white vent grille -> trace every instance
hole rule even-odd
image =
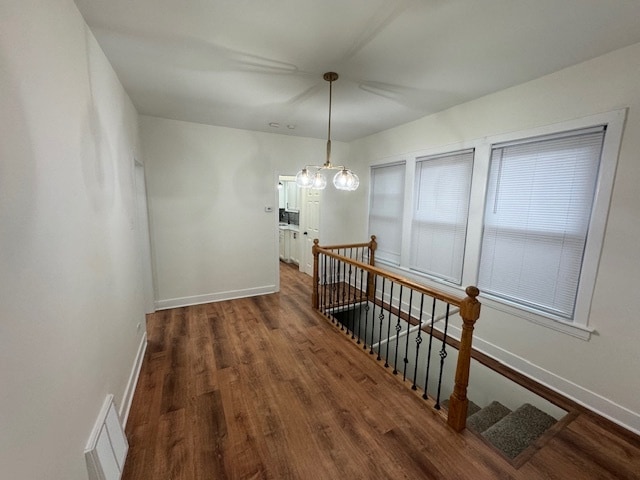
[[[85,456],[90,480],[120,480],[128,449],[128,444],[113,401],[113,395],[108,395],[97,419],[85,450]]]

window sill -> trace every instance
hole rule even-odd
[[[481,303],[488,307],[523,319],[538,325],[563,333],[567,334],[585,341],[589,340],[594,329],[586,326],[577,324],[558,318],[547,317],[532,309],[520,305],[510,304],[506,301],[492,296],[481,291],[479,299]],[[376,266],[382,265],[388,269],[404,276],[409,279],[432,287],[441,289],[447,293],[455,295],[465,295],[464,291],[465,287],[457,285],[441,280],[436,279],[407,268],[399,266],[390,261],[380,260],[376,259]]]
[[[483,295],[482,290],[479,299],[482,304],[494,309],[523,319],[528,321],[575,337],[587,341],[589,340],[594,329],[586,326],[577,324],[558,318],[553,318],[542,315],[532,309],[530,310],[525,307],[512,305],[501,299],[496,299],[487,294]]]

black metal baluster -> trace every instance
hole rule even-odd
[[[355,303],[347,313],[348,321],[348,325],[351,325],[351,339],[355,339],[354,329],[355,327],[355,320],[354,316],[355,310]],[[349,266],[347,290],[347,305],[349,302],[351,297],[352,285],[352,280],[353,266],[349,261]],[[349,259],[352,260],[353,249],[350,247]],[[347,334],[349,331],[347,328]]]
[[[364,292],[363,287],[364,271],[361,267],[360,272],[360,287],[356,290],[360,293],[356,295],[360,296],[359,297],[359,302],[362,306],[362,298]],[[361,323],[363,307],[361,307],[359,310],[360,315],[358,317],[358,327],[357,344],[361,344],[361,331],[362,321]],[[366,351],[366,322],[365,325],[365,336],[363,339],[364,346],[363,347]],[[366,314],[365,316],[365,323],[366,321]]]
[[[345,305],[347,296],[346,291],[347,272],[346,271],[347,267],[347,263],[343,261],[341,261],[343,267],[342,270],[342,296],[341,301],[343,305],[344,303]],[[346,249],[343,249],[343,253],[342,257],[346,257]]]
[[[351,323],[352,327],[352,333],[351,340],[356,339],[356,327],[359,322],[356,322],[357,313],[356,308],[357,310],[357,286],[358,272],[358,268],[356,265],[354,268],[354,273],[352,289],[353,294],[351,299],[352,307]],[[357,342],[359,344],[359,333],[358,331]]]
[[[336,311],[335,310],[338,304],[339,298],[339,287],[340,289],[339,280],[339,268],[340,268],[338,259],[332,257],[332,263],[333,267],[332,272],[332,290],[331,301],[332,311]],[[336,325],[340,322],[336,317]]]
[[[321,274],[322,278],[322,287],[321,304],[323,307],[323,314],[326,309],[326,288],[327,290],[326,281],[327,266],[326,263],[326,255],[322,254],[322,259],[321,263],[319,257],[319,264],[322,264],[322,270]]]
[[[421,328],[423,319],[423,311],[424,299],[425,295],[421,294],[420,308],[419,321],[419,326],[418,333],[416,339],[416,352],[414,370],[412,390],[417,390],[417,386],[416,383],[418,366],[419,358],[419,352],[420,346],[422,342],[422,338],[421,334],[422,332]]]
[[[332,324],[335,321],[331,312],[330,312],[334,305],[335,283],[334,285],[335,267],[335,259],[329,256],[329,272],[328,277],[329,275],[328,282],[329,280],[328,287],[328,299],[327,297],[328,302],[327,315],[331,317]]]
[[[323,293],[324,285],[323,287],[324,268],[323,263],[324,265],[324,256],[321,252],[318,256],[318,306],[320,311],[324,313],[324,302]]]
[[[395,344],[396,342],[394,361],[394,367],[393,374],[396,375],[398,374],[397,366],[399,343],[400,340],[399,335],[402,328],[401,325],[402,301],[403,289],[403,285],[401,285],[400,288],[399,298],[398,302],[398,306],[397,323],[395,328],[396,332],[396,339]]]
[[[439,410],[440,408],[440,399],[442,379],[443,373],[444,363],[447,356],[446,346],[446,342],[448,325],[449,317],[450,305],[448,302],[446,306],[445,321],[445,325],[443,338],[442,343],[442,347],[439,354],[440,356],[440,368],[438,384],[437,393],[436,403],[435,408]]]
[[[425,380],[423,399],[428,399],[427,391],[428,387],[428,383],[430,368],[432,348],[433,338],[434,319],[435,317],[436,298],[433,298],[431,316],[431,321],[429,337],[429,342],[427,358],[427,364]]]
[[[337,297],[337,280],[336,276],[337,264],[336,266],[337,260],[333,257],[331,257],[331,303],[332,307],[335,306],[336,301]]]
[[[335,279],[336,271],[336,261],[334,257],[330,257],[330,282],[331,280],[330,289],[330,296],[329,307],[327,310],[327,314],[331,319],[332,323],[336,323],[338,320],[334,319],[333,312],[330,313],[329,310],[334,308],[335,301],[336,287]]]
[[[388,361],[389,359],[389,345],[391,326],[392,307],[394,282],[391,280],[389,309],[388,322],[386,350],[385,363],[385,368],[389,367]],[[384,304],[384,295],[383,297],[383,306]]]
[[[377,275],[374,274],[369,271],[369,275],[373,275],[373,299],[368,298],[367,305],[367,309],[370,301],[373,305],[372,310],[372,328],[369,354],[372,355],[374,354],[373,346],[374,342],[375,324],[375,307],[376,303],[377,283]],[[369,282],[367,278],[367,287]]]
[[[378,345],[377,360],[380,361],[381,359],[380,353],[382,348],[381,344],[382,338],[382,332],[384,317],[384,294],[385,290],[386,278],[382,277],[383,282],[382,285],[382,293],[380,311],[379,318],[380,322],[379,329],[379,336]]]
[[[403,377],[403,381],[407,380],[406,379],[406,375],[408,363],[409,362],[408,357],[408,351],[410,332],[411,323],[412,315],[412,305],[413,289],[410,290],[409,308],[407,324],[406,342],[405,347],[404,364]]]
[[[339,271],[341,266],[342,273],[339,272],[339,276],[340,281],[339,286],[342,288],[339,288],[338,303],[338,311],[342,311],[339,309],[344,305],[345,289],[345,273],[346,265],[342,260],[338,260],[339,264]],[[344,331],[345,322],[342,320],[342,316],[340,316],[341,320],[340,319],[341,330]],[[340,250],[338,250],[338,254],[340,254]]]

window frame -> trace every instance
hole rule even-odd
[[[413,193],[411,208],[411,221],[409,227],[409,237],[410,249],[408,253],[408,262],[404,265],[412,272],[444,283],[461,286],[462,284],[464,269],[464,262],[466,254],[467,228],[469,221],[469,214],[471,199],[471,187],[473,180],[473,172],[475,152],[473,148],[469,148],[428,155],[418,156],[414,158],[414,172],[412,185]],[[470,153],[470,168],[469,187],[467,192],[468,196],[466,200],[466,213],[465,230],[462,242],[462,257],[460,260],[460,267],[461,271],[459,280],[447,278],[445,276],[420,270],[411,257],[414,246],[413,242],[414,232],[414,227],[417,222],[415,218],[416,202],[419,187],[418,170],[418,164],[456,156],[462,156]]]
[[[399,258],[397,263],[394,261],[387,258],[382,258],[376,255],[376,261],[394,267],[399,267],[402,263],[402,254],[404,247],[404,229],[406,208],[407,180],[407,161],[403,158],[401,159],[395,159],[385,163],[371,165],[369,169],[369,185],[367,225],[367,231],[369,232],[369,236],[374,235],[379,236],[385,232],[371,232],[371,215],[373,196],[373,173],[375,169],[379,169],[398,166],[402,166],[404,170],[404,180],[402,200],[402,212],[400,220],[400,229],[401,233]]]
[[[626,114],[626,108],[616,111],[593,115],[573,120],[516,132],[487,137],[487,155],[483,159],[483,166],[486,170],[483,193],[483,209],[487,196],[489,171],[491,151],[494,145],[517,141],[524,141],[538,137],[562,134],[566,132],[606,125],[598,174],[580,275],[573,318],[570,320],[535,308],[486,293],[482,295],[491,306],[497,309],[587,340],[593,331],[588,322],[605,232],[608,214]],[[474,282],[478,281],[479,273],[480,247],[482,240],[482,226],[484,222],[483,213],[480,225],[476,225],[474,231],[478,248],[477,262],[474,271]]]
[[[524,141],[538,137],[561,134],[570,131],[606,125],[599,170],[585,247],[573,319],[569,320],[531,307],[481,292],[482,301],[487,306],[524,319],[536,324],[586,340],[594,330],[588,322],[606,228],[627,110],[626,108],[570,120],[486,137],[433,148],[404,155],[405,164],[405,197],[402,233],[402,247],[399,265],[387,264],[393,269],[416,281],[435,286],[453,294],[462,294],[466,286],[478,284],[485,206],[487,195],[491,153],[493,145],[517,141]],[[453,152],[474,149],[470,199],[461,286],[436,278],[409,268],[412,211],[417,159]],[[399,162],[399,156],[371,166],[381,166],[387,163]]]

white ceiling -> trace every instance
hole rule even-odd
[[[337,71],[341,77],[333,86],[332,139],[350,141],[526,81],[640,41],[640,1],[631,0],[75,0],[140,113],[174,119],[253,130],[321,138],[327,137],[328,85],[322,78],[324,71]],[[269,127],[270,122],[280,123],[280,128]]]

